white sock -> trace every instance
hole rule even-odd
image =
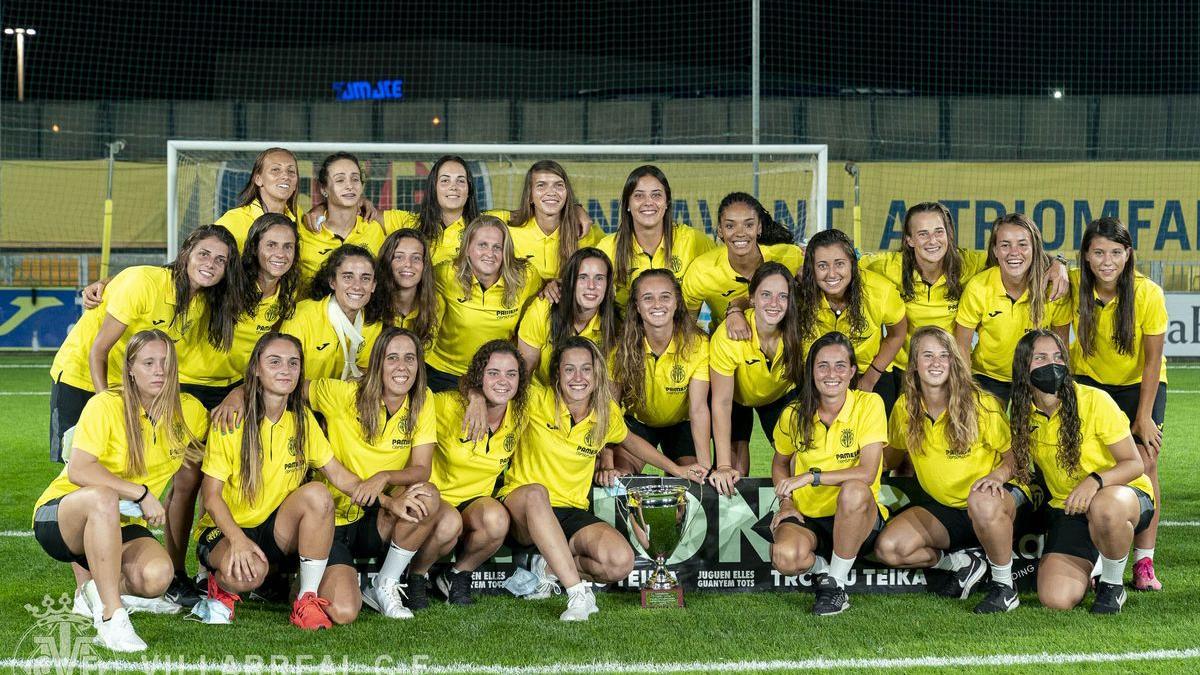
[[[405,549],[392,542],[376,578],[378,583],[383,580],[398,581],[403,575],[409,564],[417,552]]]
[[[848,576],[856,557],[846,559],[839,557],[835,552],[831,558],[828,575],[838,584],[839,588],[844,588],[848,581]]]
[[[1004,565],[999,565],[993,562],[989,558],[988,563],[990,567],[991,577],[994,582],[1008,586],[1013,588],[1012,573],[1012,561]]]
[[[1115,560],[1107,558],[1101,554],[1100,558],[1101,568],[1101,581],[1105,583],[1113,584],[1118,586],[1123,584],[1123,576],[1128,556]]]
[[[970,560],[966,553],[959,551],[948,554],[942,552],[938,562],[931,568],[946,571],[956,571],[968,565]]]
[[[818,575],[828,573],[829,569],[829,563],[825,558],[819,555],[814,555],[814,563],[811,568],[801,573],[802,574]]]
[[[1136,562],[1142,559],[1147,558],[1153,559],[1155,550],[1153,547],[1148,549],[1138,548],[1134,548],[1134,561]]]
[[[588,589],[586,582],[581,581],[577,583],[577,584],[566,589],[567,595],[574,595],[586,592]]]
[[[309,592],[316,593],[318,589],[327,565],[327,558],[316,560],[306,558],[301,556],[300,558],[299,585],[298,596],[302,596]]]

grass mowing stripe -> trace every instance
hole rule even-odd
[[[804,659],[800,660],[641,663],[604,662],[548,665],[544,666],[512,666],[460,663],[437,665],[422,661],[414,664],[419,672],[432,674],[447,673],[467,673],[483,675],[621,673],[746,672],[793,671],[797,670],[949,668],[954,667],[997,667],[1050,664],[1089,664],[1200,659],[1200,648],[1112,653],[1036,653],[949,657],[928,656],[899,658]],[[246,658],[247,663],[240,664],[234,659],[216,659],[212,662],[148,658],[144,660],[80,660],[42,657],[34,659],[0,659],[0,667],[30,670],[52,668],[73,668],[151,671],[245,673],[260,673],[265,664],[256,658]],[[332,658],[310,665],[270,661],[270,671],[282,673],[336,672],[375,673],[394,673],[408,665],[381,656],[373,664],[349,662],[345,656],[341,661]]]

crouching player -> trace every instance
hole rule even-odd
[[[211,434],[202,469],[204,475],[202,490],[206,512],[201,521],[197,552],[200,563],[209,570],[207,599],[192,610],[208,623],[230,623],[239,594],[261,587],[271,566],[285,566],[299,556],[299,592],[292,608],[291,623],[305,629],[331,628],[327,599],[318,595],[334,534],[333,499],[323,483],[304,483],[309,468],[318,469],[339,491],[356,495],[361,482],[335,459],[330,445],[304,402],[301,346],[297,338],[271,331],[260,338],[251,354],[244,383],[247,409],[240,426],[228,434]]]
[[[896,464],[907,451],[921,486],[935,502],[911,507],[895,515],[880,534],[875,549],[878,560],[892,567],[943,569],[955,575],[951,589],[954,595],[964,600],[990,567],[992,581],[984,598],[974,609],[977,614],[1010,611],[1019,605],[1012,579],[1013,523],[1019,509],[1032,507],[1022,488],[1008,482],[1013,476],[1009,429],[998,399],[979,388],[953,337],[941,327],[927,326],[916,331],[910,343],[909,368],[904,372],[901,395],[891,414],[889,426],[889,465]],[[987,557],[975,552],[981,544]]]
[[[845,587],[855,558],[871,552],[888,513],[878,500],[883,445],[887,437],[887,424],[882,397],[874,393],[849,389],[857,370],[853,344],[841,332],[826,333],[814,342],[806,358],[799,398],[785,407],[774,432],[776,450],[772,463],[772,477],[781,506],[772,523],[774,539],[770,551],[773,566],[783,575],[814,574],[816,579],[816,599],[812,612],[818,616],[839,614],[850,606]]]
[[[172,340],[160,330],[147,330],[134,334],[127,344],[120,386],[93,396],[84,406],[75,430],[69,463],[36,501],[33,523],[35,539],[50,556],[62,562],[75,562],[89,571],[92,578],[76,591],[76,608],[87,608],[97,629],[96,643],[118,652],[144,651],[148,645],[135,633],[121,595],[122,588],[131,595],[152,598],[163,595],[173,578],[173,566],[165,550],[144,525],[164,526],[167,516],[159,497],[185,461],[200,462],[208,426],[207,413],[196,398],[180,393],[175,351]],[[145,519],[121,515],[134,506]]]

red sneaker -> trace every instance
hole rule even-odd
[[[1143,558],[1135,562],[1133,569],[1133,578],[1132,585],[1135,590],[1144,591],[1157,591],[1162,589],[1162,584],[1156,577],[1153,560],[1152,558]]]
[[[290,618],[292,624],[302,629],[311,630],[328,629],[332,627],[332,623],[323,608],[330,604],[327,599],[321,598],[312,592],[308,592],[296,598]]]
[[[215,573],[207,578],[207,596],[206,600],[210,614],[220,613],[220,623],[227,623],[233,620],[235,603],[241,600],[240,596],[227,591],[218,584]]]

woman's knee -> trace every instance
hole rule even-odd
[[[333,599],[324,609],[331,622],[338,625],[346,625],[355,621],[361,610],[361,596],[355,592],[354,594],[339,594],[339,597]]]
[[[770,554],[772,565],[777,571],[786,576],[799,574],[811,568],[815,562],[815,558],[811,552],[801,547],[791,543],[773,543],[770,548]]]
[[[838,496],[837,508],[839,512],[865,512],[874,501],[874,494],[866,483],[856,480],[852,480],[841,484]]]
[[[127,584],[134,595],[145,597],[158,597],[164,594],[167,590],[174,577],[174,567],[169,558],[164,554],[154,556],[144,562],[132,566],[127,575]]]

